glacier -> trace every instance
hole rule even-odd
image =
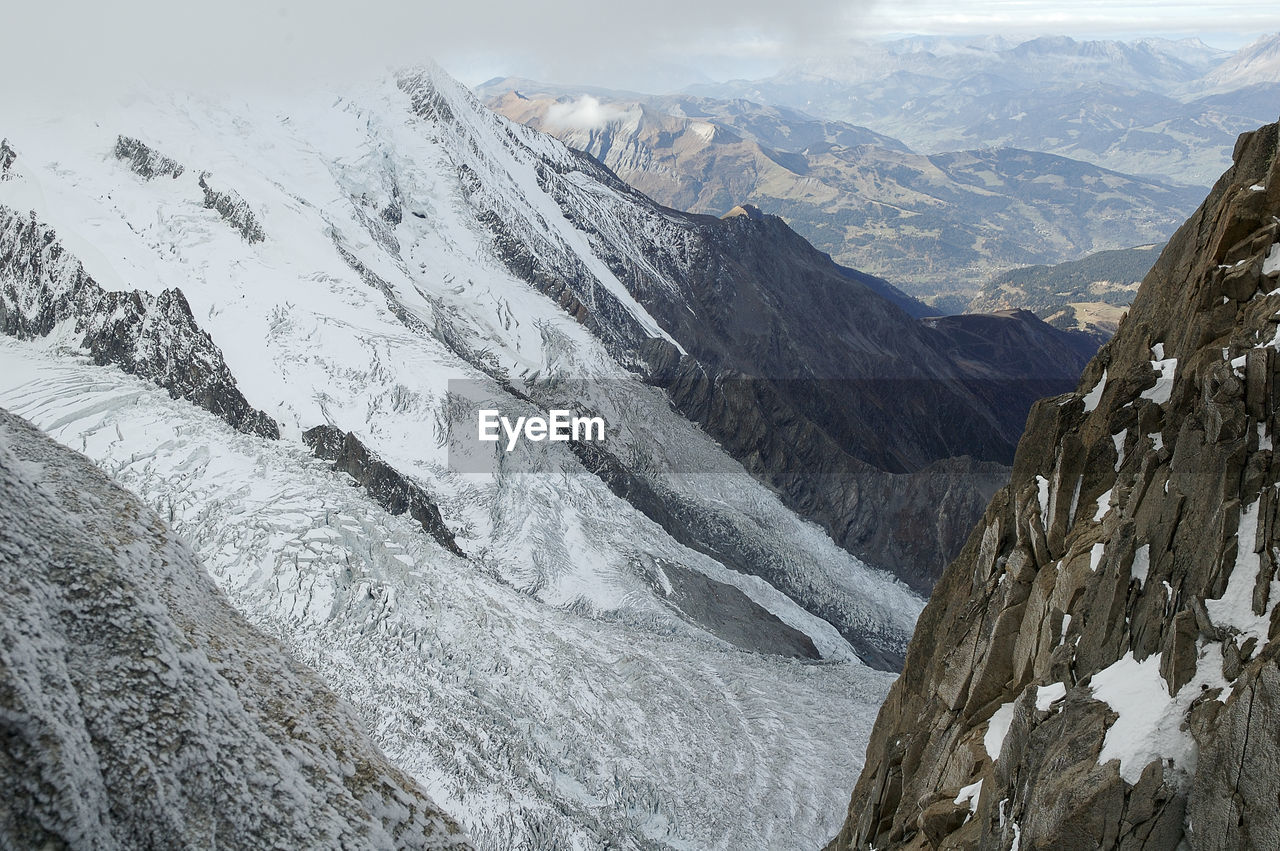
[[[923,602],[888,574],[862,563],[794,513],[639,377],[629,357],[651,339],[680,349],[601,258],[643,241],[679,240],[675,224],[631,204],[627,191],[576,169],[578,156],[551,139],[497,117],[436,68],[306,97],[235,100],[153,90],[100,113],[6,117],[0,130],[14,153],[0,182],[0,211],[11,221],[31,215],[52,230],[43,250],[66,253],[106,292],[181,293],[249,405],[278,424],[279,439],[241,430],[140,375],[96,364],[82,346],[83,323],[67,315],[41,333],[0,339],[0,403],[90,459],[158,511],[191,546],[236,607],[353,705],[380,748],[485,848],[698,848],[818,846],[834,833],[891,675],[863,664],[864,652],[902,648]],[[606,414],[621,461],[722,540],[772,566],[768,578],[731,569],[710,547],[692,548],[615,492],[566,447],[497,461],[493,474],[463,474],[448,464],[448,432],[460,409],[449,382],[464,379],[506,405],[555,397],[558,380],[590,388],[589,407]],[[302,433],[322,424],[351,434],[432,497],[464,556],[448,551],[405,515],[393,516],[303,444]],[[819,659],[758,651],[722,620],[747,620],[750,634],[802,634]],[[515,274],[504,237],[544,276],[567,269],[578,283],[572,295]],[[1,279],[8,316],[49,292]],[[637,249],[626,262],[653,263]]]

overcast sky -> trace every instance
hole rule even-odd
[[[1040,0],[649,0],[548,0],[524,3],[470,0],[447,3],[398,0],[283,2],[244,0],[192,3],[179,0],[120,0],[116,3],[46,0],[7,5],[0,34],[0,94],[77,95],[116,88],[132,77],[187,86],[290,86],[433,58],[471,84],[495,75],[525,75],[549,81],[661,90],[704,79],[767,75],[793,61],[848,52],[852,40],[884,38],[896,34],[1064,34],[1081,37],[1199,36],[1212,45],[1233,49],[1265,33],[1280,31],[1280,5],[1271,0],[1214,3],[1159,0],[1044,2]]]

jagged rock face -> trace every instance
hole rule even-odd
[[[317,457],[333,461],[335,470],[346,472],[359,484],[366,489],[372,498],[395,516],[407,512],[438,542],[456,555],[463,555],[454,537],[441,516],[439,508],[423,488],[386,463],[364,445],[354,433],[345,433],[331,426],[321,425],[302,433],[303,439]]]
[[[114,364],[130,373],[154,380],[175,398],[184,398],[217,415],[240,431],[274,439],[280,437],[277,422],[248,404],[210,335],[200,330],[180,289],[167,289],[157,296],[141,291],[106,291],[86,273],[79,261],[62,247],[53,230],[0,204],[0,331],[9,335],[24,338],[48,336],[62,322],[73,321],[82,345],[99,365]]]
[[[118,137],[114,152],[117,158],[127,162],[132,170],[146,181],[159,176],[166,176],[175,179],[182,175],[184,168],[180,163],[154,150],[138,139],[122,135]]]
[[[1031,412],[1009,486],[996,495],[959,558],[948,567],[920,621],[902,674],[882,709],[844,827],[832,848],[1175,848],[1280,848],[1279,779],[1272,769],[1280,746],[1278,529],[1280,466],[1271,446],[1277,425],[1277,288],[1280,283],[1280,165],[1275,124],[1240,138],[1233,165],[1198,212],[1175,235],[1139,291],[1130,316],[1085,371],[1078,392],[1040,402]]]
[[[321,685],[315,674],[294,661],[235,612],[190,551],[157,516],[79,455],[52,442],[25,421],[0,409],[0,695],[0,780],[6,796],[0,811],[0,846],[7,848],[427,848],[466,847],[466,839],[418,785],[390,764],[360,728],[351,709]]]
[[[205,206],[216,211],[230,226],[239,231],[243,239],[250,244],[265,241],[265,234],[257,217],[249,205],[238,193],[230,189],[215,189],[209,182],[210,174],[204,173],[199,177],[198,185],[203,190]]]
[[[8,179],[10,169],[13,163],[17,159],[17,154],[9,144],[7,138],[0,141],[0,180]]]

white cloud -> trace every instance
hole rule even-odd
[[[594,96],[585,95],[574,100],[566,102],[557,102],[548,108],[546,122],[550,129],[590,131],[602,128],[613,121],[622,119],[627,115],[626,111],[613,105],[603,104]]]
[[[419,63],[431,57],[477,83],[476,73],[517,74],[566,83],[671,88],[708,76],[760,76],[794,60],[849,51],[851,40],[893,32],[956,34],[995,32],[1022,35],[1122,36],[1203,34],[1209,41],[1243,43],[1264,32],[1280,30],[1280,10],[1273,0],[1229,0],[1220,4],[1177,0],[1082,0],[1069,4],[1039,0],[803,0],[787,4],[771,0],[654,0],[619,2],[573,0],[515,3],[508,0],[366,0],[358,5],[341,0],[120,0],[110,3],[80,0],[8,3],[0,31],[0,97],[11,101],[16,94],[47,101],[119,90],[135,79],[189,88],[284,87],[348,78],[390,66]]]

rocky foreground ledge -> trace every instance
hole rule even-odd
[[[1280,377],[1280,171],[1275,124],[1240,137],[1231,168],[1169,244],[1147,278],[1116,336],[1087,367],[1076,392],[1037,403],[1019,446],[1010,485],[995,496],[960,557],[948,567],[919,623],[902,673],[880,713],[844,827],[829,848],[989,849],[1209,848],[1280,848],[1280,657],[1277,563],[1280,558],[1280,460],[1273,451]]]
[[[414,781],[391,765],[361,729],[353,710],[235,612],[190,551],[157,516],[79,455],[54,443],[25,421],[0,409],[0,742],[0,848],[334,848],[434,849],[467,847],[466,837]]]

